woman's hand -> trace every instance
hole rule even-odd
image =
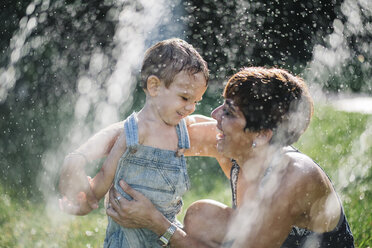
[[[126,199],[118,192],[112,187],[109,194],[109,206],[106,211],[109,216],[116,222],[120,225],[129,228],[147,228],[156,232],[160,225],[160,223],[156,223],[156,218],[162,218],[162,214],[157,210],[150,200],[146,198],[143,194],[133,189],[121,179],[120,185],[125,192],[133,198],[131,201]],[[163,229],[160,227],[161,231]]]
[[[167,229],[171,224],[164,216],[161,212],[159,212],[151,202],[151,201],[139,192],[133,189],[122,180],[119,182],[122,189],[134,199],[130,201],[124,198],[112,186],[109,196],[109,206],[105,212],[116,222],[120,225],[129,228],[145,228],[149,229],[158,235],[163,235]],[[203,241],[192,237],[188,235],[181,229],[178,227],[170,240],[171,244],[171,247],[175,247],[186,248],[193,247],[206,248],[217,247],[213,241],[208,244]]]

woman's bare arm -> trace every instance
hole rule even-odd
[[[91,161],[102,158],[106,156],[110,153],[111,149],[115,143],[115,142],[123,130],[123,120],[122,122],[118,122],[111,125],[101,130],[94,135],[78,148],[77,151],[84,154],[89,161]]]
[[[60,202],[61,209],[68,213],[81,215],[85,214],[98,207],[98,202],[90,187],[90,183],[85,171],[85,165],[89,162],[104,157],[109,153],[117,138],[123,130],[123,122],[118,122],[107,127],[98,132],[82,145],[73,152],[67,155],[64,160],[60,173],[59,190],[63,197]]]

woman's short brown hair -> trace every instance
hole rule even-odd
[[[171,38],[173,39],[164,40],[157,43],[151,47],[146,51],[141,70],[141,74],[142,88],[147,89],[147,80],[149,76],[153,75],[164,81],[166,88],[170,85],[177,74],[182,71],[186,71],[191,74],[195,74],[199,72],[203,73],[207,83],[209,78],[209,73],[206,61],[201,56],[192,45],[183,40],[176,38]]]
[[[289,145],[297,141],[301,134],[305,131],[309,124],[313,111],[313,102],[308,91],[308,89],[303,79],[293,75],[285,70],[276,68],[251,67],[247,67],[234,74],[229,80],[224,90],[223,94],[224,98],[233,100],[234,104],[237,105],[244,115],[246,120],[246,129],[252,131],[269,130],[273,130],[273,137],[270,142],[278,142],[284,145]]]

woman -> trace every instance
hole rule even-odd
[[[230,78],[224,90],[225,103],[212,111],[212,117],[216,119],[219,132],[217,136],[217,147],[219,152],[228,157],[234,158],[230,177],[233,194],[233,209],[214,201],[203,200],[193,203],[187,211],[184,222],[184,231],[178,228],[169,241],[173,247],[354,247],[353,240],[341,203],[329,179],[323,170],[307,156],[289,146],[296,141],[308,126],[313,110],[312,101],[302,78],[296,77],[281,69],[245,68]],[[147,227],[162,236],[170,224],[152,207],[150,202],[123,182],[123,189],[133,196],[136,201],[116,200],[117,192],[110,191],[111,208],[106,211],[119,224],[130,227]]]

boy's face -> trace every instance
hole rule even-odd
[[[161,119],[168,125],[177,125],[181,119],[191,114],[195,111],[195,107],[198,102],[202,100],[202,96],[205,92],[207,88],[206,81],[202,72],[194,74],[190,74],[186,71],[182,71],[176,75],[173,81],[167,89],[162,81],[157,94],[154,98],[154,101],[156,106],[156,110]]]

